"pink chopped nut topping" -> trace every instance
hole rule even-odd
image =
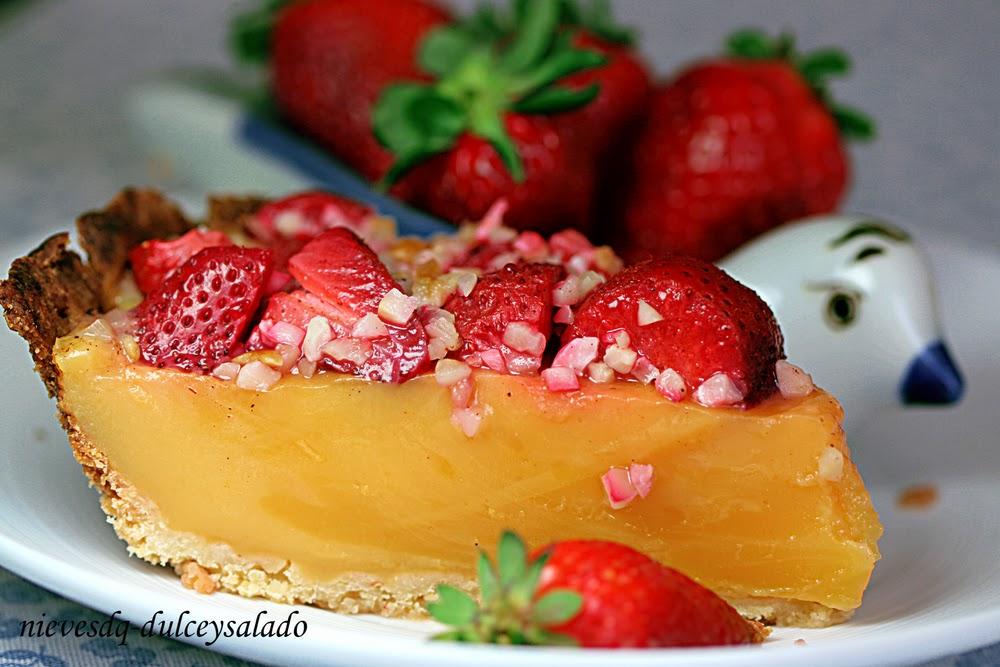
[[[283,373],[288,373],[297,363],[301,355],[301,352],[299,347],[283,343],[278,343],[274,349],[282,356],[282,364],[279,369]]]
[[[471,368],[464,362],[452,359],[440,359],[435,366],[435,376],[436,380],[439,385],[449,387],[455,385],[471,376]]]
[[[306,332],[299,327],[289,323],[280,321],[274,323],[268,331],[266,336],[278,344],[286,344],[297,348],[301,346],[305,336]]]
[[[459,291],[465,298],[470,295],[478,281],[478,276],[475,272],[468,270],[457,269],[449,272],[456,275],[456,283]]]
[[[305,358],[301,358],[296,365],[296,369],[301,376],[308,379],[315,375],[317,368],[317,363],[309,360]]]
[[[605,277],[601,274],[592,270],[588,270],[579,276],[579,293],[581,301],[585,297],[595,288],[606,281]]]
[[[453,406],[457,408],[462,408],[470,406],[473,400],[475,388],[471,376],[454,384],[449,387]]]
[[[782,396],[786,398],[795,398],[807,396],[813,392],[815,387],[811,376],[800,368],[784,360],[778,360],[775,366],[775,370],[778,388]]]
[[[582,375],[589,364],[597,357],[599,342],[598,337],[580,337],[572,340],[560,349],[552,363],[552,367],[563,367],[572,369],[578,375]]]
[[[628,476],[631,483],[634,487],[641,498],[647,497],[651,490],[653,482],[654,467],[650,464],[631,463],[628,469]]]
[[[475,436],[481,426],[482,418],[482,414],[481,410],[474,408],[454,408],[452,414],[451,419],[453,424],[461,430],[467,437],[471,438]]]
[[[604,354],[603,361],[611,368],[618,373],[627,374],[631,372],[637,360],[638,356],[636,352],[628,348],[624,348],[615,344],[607,347]]]
[[[316,316],[309,321],[302,344],[302,349],[303,355],[308,361],[317,362],[322,358],[322,353],[320,348],[332,339],[332,331],[329,321],[324,317],[320,316]]]
[[[371,357],[371,345],[367,340],[351,338],[340,338],[331,341],[323,345],[321,349],[322,354],[338,361],[347,361],[357,365],[363,364]]]
[[[500,373],[506,373],[507,371],[506,363],[501,352],[497,349],[488,349],[480,352],[479,355],[482,362],[486,367]]]
[[[357,320],[353,326],[351,332],[351,336],[355,338],[361,338],[368,339],[386,336],[390,333],[384,322],[375,313],[367,313]]]
[[[567,305],[558,307],[553,319],[554,322],[560,324],[572,324],[574,317],[573,309]]]
[[[271,368],[262,362],[254,360],[248,363],[241,368],[236,379],[237,386],[241,388],[256,391],[267,391],[272,387],[280,380],[281,376],[280,372]]]
[[[524,231],[514,241],[514,247],[524,259],[531,260],[537,260],[544,259],[549,253],[548,245],[542,236],[536,232],[532,231]]]
[[[577,391],[580,387],[576,372],[570,368],[552,367],[542,371],[541,375],[549,391],[556,392]]]
[[[623,348],[629,348],[631,345],[631,340],[630,336],[623,328],[614,332],[614,336],[613,339],[616,345]]]
[[[664,317],[652,306],[644,300],[639,300],[637,312],[637,321],[639,326],[646,326],[658,322],[663,321]]]
[[[502,227],[503,218],[508,208],[508,201],[504,198],[500,198],[493,203],[475,229],[475,239],[480,242],[489,241],[494,231]]]
[[[644,384],[648,384],[655,381],[661,372],[644,356],[639,356],[631,372],[632,376]]]
[[[503,343],[514,350],[537,356],[541,356],[545,349],[547,341],[545,336],[534,326],[526,322],[511,322],[506,325],[503,337]]]
[[[638,495],[638,491],[630,480],[628,469],[612,467],[600,478],[612,509],[620,509],[630,504]]]
[[[590,380],[596,383],[611,383],[615,378],[615,371],[604,362],[592,362],[587,367],[587,373]]]
[[[591,251],[593,247],[589,240],[579,231],[572,229],[564,229],[551,235],[549,239],[549,245],[553,253],[562,260],[566,260],[571,257],[580,253]]]
[[[659,393],[672,401],[677,402],[683,400],[687,394],[687,388],[683,379],[677,372],[670,368],[667,368],[660,373],[655,382],[655,386]]]
[[[220,379],[228,381],[236,379],[241,369],[240,364],[232,362],[225,362],[220,364],[212,371],[212,375]]]
[[[553,304],[556,306],[571,306],[576,304],[582,299],[583,295],[581,289],[579,277],[571,275],[556,284],[553,290]]]
[[[378,307],[378,315],[384,322],[401,326],[407,324],[420,304],[419,299],[405,295],[398,288],[392,288],[381,300]]]
[[[720,407],[731,406],[743,401],[745,394],[727,374],[719,372],[714,374],[702,383],[694,392],[694,397],[697,402],[706,407]]]

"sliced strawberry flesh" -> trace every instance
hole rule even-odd
[[[258,307],[271,271],[272,257],[270,250],[222,246],[202,249],[172,273],[161,287],[146,298],[137,309],[137,336],[141,357],[150,364],[207,372],[228,359],[242,346],[243,338]]]
[[[231,240],[221,231],[194,229],[173,240],[148,240],[132,248],[129,252],[129,258],[135,283],[144,294],[148,294],[156,290],[170,274],[175,269],[201,250],[208,247],[233,245]]]
[[[581,304],[563,337],[564,343],[583,336],[597,336],[607,345],[607,333],[618,329],[628,334],[631,348],[658,369],[673,368],[693,388],[717,373],[725,373],[743,391],[748,405],[775,392],[775,362],[783,356],[781,333],[770,309],[755,293],[710,264],[696,259],[677,257],[634,265],[596,288]],[[664,319],[640,326],[639,309],[643,301],[656,310]]]
[[[551,333],[553,312],[552,291],[555,283],[564,276],[562,266],[547,264],[517,263],[481,276],[469,296],[453,295],[444,307],[455,315],[455,325],[464,343],[457,353],[460,358],[472,362],[477,358],[484,359],[498,351],[505,361],[504,367],[515,372],[536,372],[539,365],[526,363],[524,350],[515,350],[503,341],[510,325],[517,322],[519,327],[527,327],[548,339]],[[540,361],[541,353],[528,355]]]

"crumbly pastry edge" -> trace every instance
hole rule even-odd
[[[61,405],[60,373],[51,355],[55,341],[113,306],[114,292],[125,270],[128,248],[144,240],[181,234],[192,226],[179,209],[155,190],[125,189],[102,210],[86,213],[77,220],[77,233],[87,261],[68,248],[69,234],[53,235],[32,252],[13,263],[8,278],[0,282],[0,302],[10,327],[27,341],[37,369],[50,395],[57,399],[60,418],[76,458],[91,484],[101,492],[101,507],[131,554],[154,564],[172,567],[186,584],[204,592],[218,589],[248,597],[260,597],[278,602],[309,604],[342,613],[372,613],[395,617],[426,617],[424,605],[437,583],[449,583],[474,593],[476,586],[472,578],[417,572],[382,578],[361,572],[347,573],[331,581],[312,581],[293,564],[277,559],[256,559],[241,555],[224,543],[213,543],[200,536],[170,529],[155,504],[115,471],[104,454],[80,428],[74,416]],[[854,612],[832,609],[819,603],[775,598],[725,596],[745,617],[768,624],[803,627],[825,627],[846,621]],[[214,197],[209,199],[207,226],[230,231],[237,228],[241,217],[258,209],[265,201],[255,197]]]

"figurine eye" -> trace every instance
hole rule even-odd
[[[834,291],[828,299],[826,307],[826,318],[829,324],[835,329],[842,329],[851,325],[858,317],[859,304],[860,300],[857,295],[842,291]]]

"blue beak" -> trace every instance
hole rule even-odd
[[[928,346],[911,362],[901,387],[902,400],[906,404],[925,404],[944,405],[956,403],[963,395],[964,383],[962,376],[947,349],[942,342],[938,341]]]

